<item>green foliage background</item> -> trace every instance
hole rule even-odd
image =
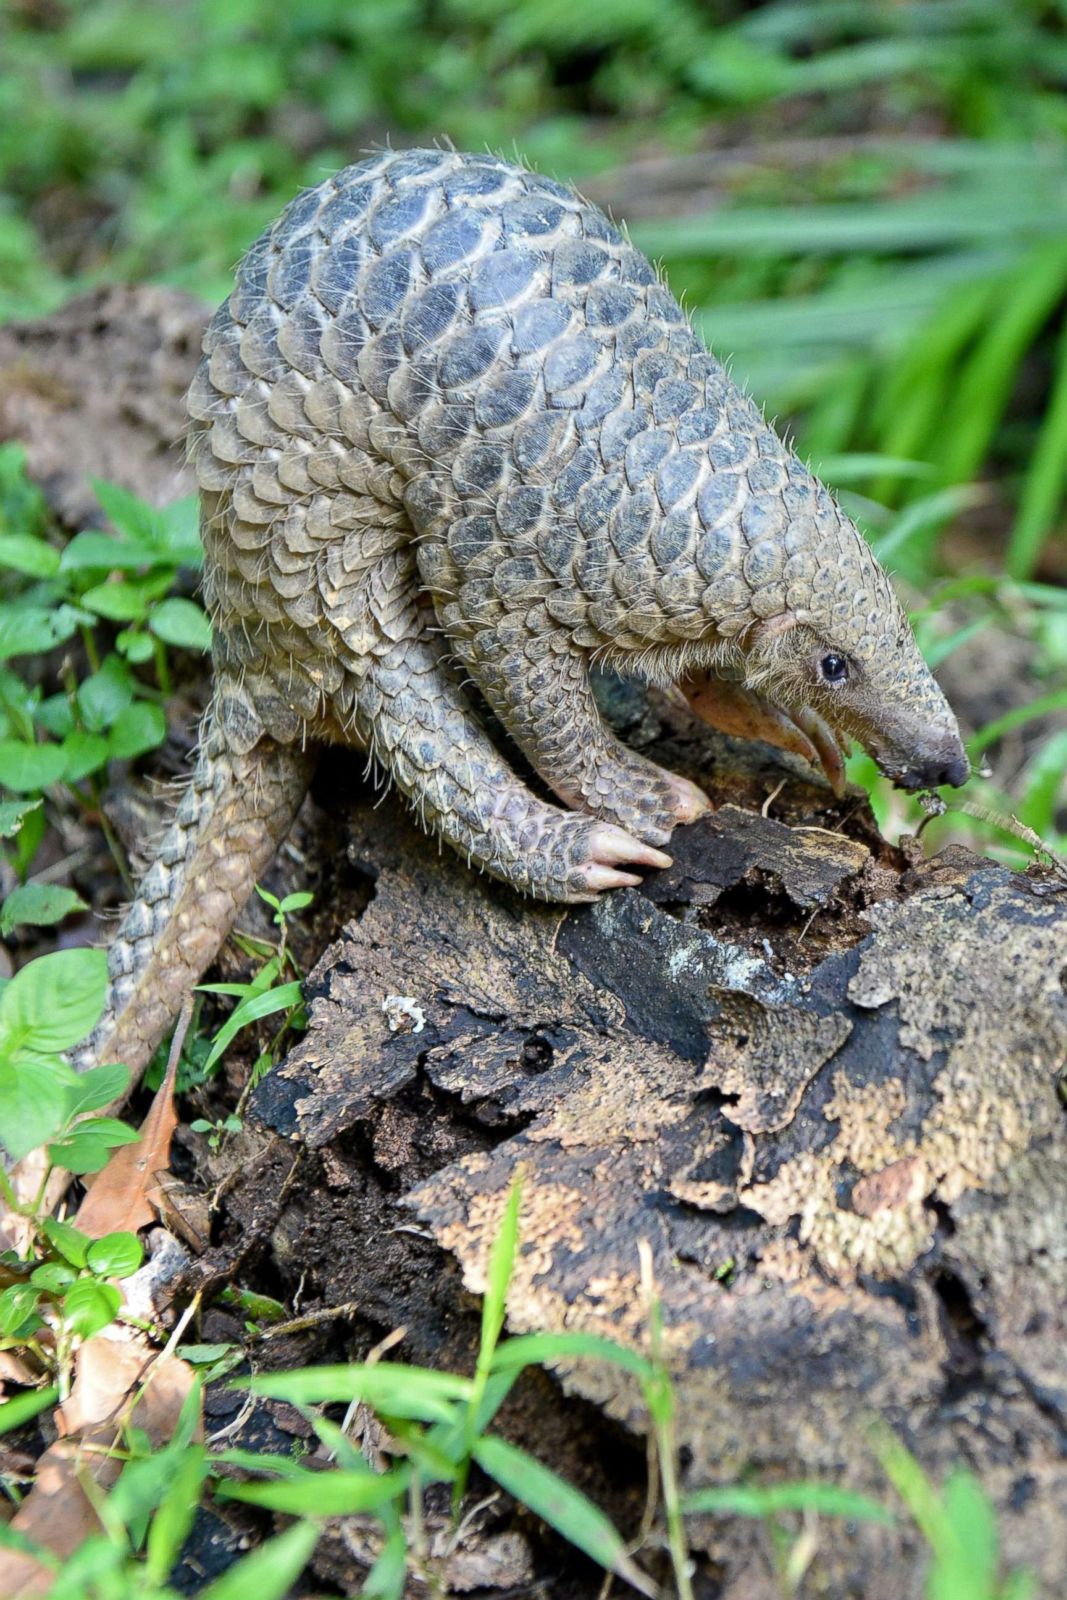
[[[1047,754],[1067,678],[1063,489],[1067,473],[1067,2],[1057,0],[623,0],[11,0],[0,18],[0,317],[44,311],[78,287],[103,279],[166,280],[214,300],[226,293],[235,260],[291,194],[377,145],[440,141],[514,154],[613,201],[639,244],[660,260],[708,339],[834,485],[896,571],[928,600],[925,641],[940,660],[981,630],[995,649],[998,632],[1028,640],[1031,684],[1046,709],[982,804],[1026,813],[1037,760],[1042,791],[1027,820],[1053,841],[1062,834],[1063,739]]]

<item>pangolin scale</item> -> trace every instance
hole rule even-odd
[[[713,726],[773,741],[822,765],[835,788],[842,786],[841,751],[856,737],[905,788],[964,782],[968,769],[955,719],[923,661],[888,580],[855,527],[705,348],[652,266],[602,213],[564,186],[496,157],[417,149],[376,155],[299,195],[243,258],[234,290],[211,322],[188,403],[206,557],[204,588],[214,627],[214,688],[192,784],[110,952],[110,1008],[90,1047],[142,1067],[221,942],[304,795],[314,746],[333,740],[367,749],[430,828],[475,865],[539,898],[573,902],[637,880],[634,868],[661,865],[672,829],[708,807],[702,791],[628,749],[603,725],[590,692],[589,665],[597,660],[681,689]],[[476,697],[489,705],[560,805],[534,795],[485,733]]]

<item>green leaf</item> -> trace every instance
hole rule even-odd
[[[129,760],[151,749],[157,748],[166,737],[166,719],[160,707],[144,700],[136,700],[119,713],[114,722],[109,735],[110,754],[115,758]]]
[[[117,654],[111,654],[105,660],[99,671],[84,680],[77,690],[77,700],[86,726],[90,731],[97,732],[108,729],[122,711],[130,705],[134,697],[136,686],[127,666]]]
[[[320,1529],[312,1522],[300,1522],[261,1546],[251,1554],[231,1567],[218,1579],[200,1592],[199,1600],[248,1600],[248,1596],[255,1596],[255,1600],[284,1600],[310,1558],[318,1539]]]
[[[75,1269],[66,1263],[49,1261],[41,1264],[31,1273],[30,1282],[37,1287],[53,1294],[61,1294],[77,1276]]]
[[[45,1235],[55,1250],[74,1266],[80,1269],[85,1267],[88,1249],[91,1242],[90,1238],[72,1225],[56,1219],[46,1218],[42,1225]]]
[[[237,1033],[249,1023],[299,1004],[302,998],[302,988],[300,982],[292,981],[260,994],[253,995],[239,1004],[218,1033],[202,1069],[206,1075],[214,1066]]]
[[[287,1479],[300,1479],[307,1475],[308,1469],[304,1461],[272,1452],[247,1450],[239,1447],[230,1447],[212,1456],[213,1464],[230,1465],[242,1470]]]
[[[154,655],[154,647],[151,639],[147,634],[128,629],[118,634],[115,641],[117,650],[131,663],[138,664],[148,661]]]
[[[48,1145],[48,1157],[53,1164],[77,1175],[99,1172],[105,1167],[114,1148],[138,1142],[141,1135],[125,1123],[111,1118],[96,1118],[79,1123],[63,1138]]]
[[[99,1276],[123,1279],[136,1272],[143,1263],[144,1255],[142,1245],[136,1234],[125,1230],[108,1234],[94,1241],[88,1249],[86,1263],[90,1270]]]
[[[564,1332],[527,1335],[507,1340],[497,1348],[492,1363],[493,1372],[513,1372],[530,1365],[557,1360],[592,1359],[605,1361],[631,1372],[643,1382],[651,1381],[656,1371],[647,1359],[608,1338],[580,1332]]]
[[[0,782],[6,789],[18,793],[33,793],[61,780],[66,766],[66,755],[58,744],[28,742],[12,739],[0,739]]]
[[[58,1398],[58,1390],[54,1385],[44,1389],[34,1391],[7,1399],[0,1406],[0,1435],[20,1427],[39,1413],[55,1403]]]
[[[72,1095],[71,1116],[100,1110],[120,1098],[129,1084],[131,1076],[130,1069],[123,1064],[111,1063],[95,1067],[78,1074],[77,1086]]]
[[[14,889],[0,908],[0,935],[7,936],[16,925],[48,926],[59,922],[74,911],[87,909],[86,902],[74,891],[61,885],[30,883]]]
[[[78,1076],[67,1063],[58,1058],[37,1057],[17,1059],[0,1057],[0,1142],[13,1160],[17,1160],[50,1140],[67,1124],[72,1090]],[[21,973],[7,983],[0,996],[0,1009],[18,980]]]
[[[0,802],[0,838],[13,838],[18,833],[23,821],[27,814],[40,808],[43,802],[39,798],[23,801],[12,801]]]
[[[0,1295],[0,1336],[7,1338],[17,1338],[28,1323],[34,1321],[40,1294],[35,1285],[22,1283],[9,1286]]]
[[[193,1445],[186,1447],[172,1471],[170,1484],[152,1520],[147,1537],[145,1568],[148,1578],[157,1585],[164,1585],[177,1562],[198,1510],[202,1487],[210,1470],[210,1463],[203,1446]]]
[[[606,1570],[614,1572],[651,1600],[658,1594],[658,1589],[631,1559],[621,1536],[604,1514],[582,1493],[524,1451],[500,1438],[487,1436],[476,1441],[473,1452],[474,1458],[486,1473],[518,1501],[526,1506],[569,1542]]]
[[[313,1367],[257,1377],[247,1385],[256,1393],[300,1405],[361,1401],[383,1415],[420,1421],[452,1423],[456,1418],[455,1402],[469,1402],[473,1391],[472,1381],[456,1375],[381,1361],[377,1363]]]
[[[201,608],[192,601],[181,597],[175,597],[164,601],[154,608],[149,619],[149,629],[159,638],[170,645],[193,650],[210,651],[212,638],[210,622]]]
[[[199,532],[200,508],[198,495],[191,495],[161,508],[156,515],[156,539],[161,549],[166,551],[175,564],[197,569],[203,565],[204,554]]]
[[[405,1469],[379,1474],[367,1467],[360,1471],[306,1471],[298,1478],[257,1483],[221,1484],[217,1492],[221,1498],[237,1500],[287,1514],[307,1516],[341,1516],[376,1510],[405,1493],[410,1474]]]
[[[91,1338],[114,1320],[121,1306],[121,1297],[118,1290],[111,1284],[84,1277],[72,1284],[64,1296],[60,1306],[69,1330],[83,1339]]]
[[[90,589],[81,596],[81,603],[92,612],[113,621],[126,622],[140,622],[146,616],[152,597],[146,590],[146,584],[125,580],[106,582]]]
[[[149,504],[119,485],[94,478],[90,480],[96,498],[113,526],[122,534],[136,541],[141,541],[153,546],[157,545],[159,534],[159,513]]]
[[[890,1524],[894,1521],[892,1513],[867,1496],[817,1482],[799,1482],[763,1486],[729,1485],[698,1490],[682,1499],[683,1514],[716,1513],[756,1518],[772,1517],[787,1512],[812,1512],[854,1520]]]
[[[43,540],[29,533],[2,533],[0,537],[0,567],[10,569],[35,578],[50,578],[59,571],[60,553]]]
[[[360,1592],[363,1600],[403,1600],[406,1586],[407,1570],[407,1546],[403,1528],[399,1523],[389,1531],[386,1541]]]
[[[29,1051],[41,1056],[70,1049],[89,1034],[103,1013],[107,984],[107,957],[105,951],[84,948],[50,953],[28,963],[10,981],[0,996],[0,1054]]]
[[[62,606],[47,608],[21,604],[0,606],[0,661],[24,654],[42,654],[70,638],[79,626],[77,613],[72,607]]]
[[[109,741],[100,734],[76,729],[63,738],[62,747],[65,758],[64,780],[69,784],[75,784],[88,775],[105,767],[110,753]]]
[[[64,573],[84,571],[134,571],[159,564],[161,554],[147,542],[128,541],[97,530],[86,530],[76,535],[63,550],[60,561],[60,571]]]

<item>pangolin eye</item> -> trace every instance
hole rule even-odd
[[[835,653],[829,653],[820,660],[820,671],[825,682],[836,685],[847,681],[849,674],[848,662],[845,657]]]

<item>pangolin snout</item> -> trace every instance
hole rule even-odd
[[[906,770],[897,781],[900,787],[909,791],[937,788],[943,786],[961,787],[970,777],[970,763],[961,746],[947,755],[942,752],[922,763],[913,765]]]

